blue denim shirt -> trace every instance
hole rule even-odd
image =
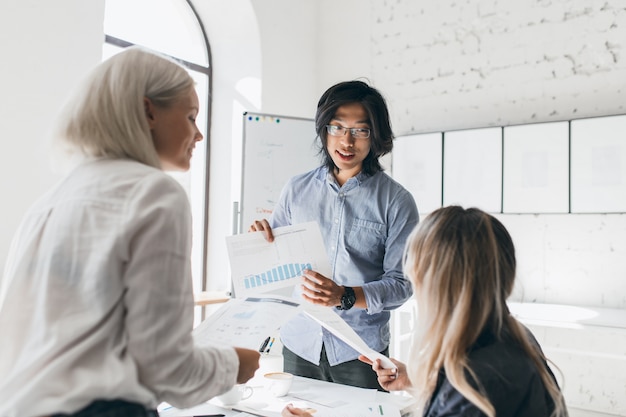
[[[401,306],[412,294],[412,285],[403,275],[402,262],[404,247],[407,237],[420,220],[413,196],[398,183],[381,171],[370,177],[362,172],[340,187],[326,167],[321,167],[294,177],[283,188],[280,199],[270,218],[272,228],[312,221],[318,221],[332,270],[331,278],[339,285],[363,287],[368,309],[355,308],[345,311],[335,310],[373,350],[381,351],[388,347],[390,340],[389,320],[390,310]],[[334,365],[356,359],[359,353],[302,314],[281,327],[281,341],[290,350],[312,363],[319,364],[322,343],[326,348],[329,364]]]

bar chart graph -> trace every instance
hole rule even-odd
[[[275,294],[295,296],[300,283],[300,279],[305,269],[311,270],[328,277],[332,276],[332,272],[319,227],[316,222],[308,222],[273,229],[274,240],[269,243],[261,232],[244,233],[227,237],[227,244],[231,269],[232,292],[235,298],[255,296],[262,294]]]
[[[312,269],[312,265],[309,263],[289,263],[287,264],[280,265],[259,274],[250,275],[245,277],[243,281],[245,289],[260,287],[281,281],[287,280],[301,276],[304,269]]]

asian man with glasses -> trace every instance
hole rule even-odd
[[[394,138],[385,99],[376,89],[360,81],[346,81],[330,87],[319,99],[315,120],[321,163],[320,167],[292,178],[288,181],[270,218],[255,221],[248,231],[262,231],[269,241],[273,241],[272,228],[312,221],[319,223],[333,273],[328,277],[312,270],[304,271],[299,292],[305,301],[330,307],[347,322],[372,349],[388,355],[390,336],[389,323],[390,311],[401,306],[412,294],[412,287],[402,272],[402,254],[406,239],[419,220],[416,204],[410,193],[385,173],[378,159],[392,150]],[[281,328],[285,371],[302,376],[366,388],[381,389],[376,374],[370,366],[358,360],[358,353],[310,319],[299,315]]]

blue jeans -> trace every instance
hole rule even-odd
[[[158,417],[158,414],[156,410],[149,410],[140,404],[119,400],[98,400],[93,402],[86,407],[72,414],[53,414],[52,417]]]
[[[358,360],[354,360],[342,363],[334,366],[330,366],[324,346],[322,348],[319,366],[302,358],[283,346],[284,371],[296,375],[324,381],[365,388],[376,389],[380,391],[385,391],[379,384],[377,378],[377,374],[373,371],[371,366]],[[389,351],[387,347],[381,354],[388,356]]]

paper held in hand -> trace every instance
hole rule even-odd
[[[371,349],[345,321],[336,313],[334,308],[317,306],[291,296],[300,292],[295,289],[299,284],[303,269],[310,269],[330,277],[332,272],[317,221],[299,224],[273,229],[274,241],[270,243],[265,240],[263,233],[245,233],[227,237],[227,242],[235,300],[232,300],[208,318],[194,331],[197,340],[217,341],[242,347],[257,348],[269,334],[273,334],[279,327],[297,314],[303,312],[358,352],[372,360],[380,359],[384,368],[395,368],[394,364],[385,356]]]
[[[372,361],[379,359],[383,367],[389,369],[397,368],[396,366],[389,358],[370,348],[356,332],[331,308],[318,306],[306,303],[302,303],[303,312],[320,324],[330,332],[361,354],[365,356]]]
[[[291,296],[295,285],[300,283],[300,278],[304,269],[314,270],[326,276],[331,276],[332,272],[319,227],[316,221],[277,228],[273,229],[274,241],[270,242],[266,241],[263,233],[259,232],[240,234],[226,237],[226,241],[229,257],[234,297],[241,298],[271,293]]]

